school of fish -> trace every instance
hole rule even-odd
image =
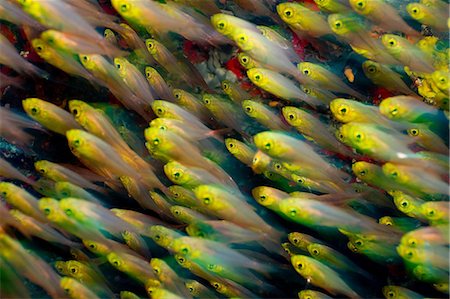
[[[0,200],[0,298],[67,298],[80,299],[113,298],[129,299],[234,298],[449,298],[449,26],[449,0],[0,0]]]

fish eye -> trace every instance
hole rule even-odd
[[[227,90],[229,87],[228,83],[224,82],[222,84],[222,88],[225,90]]]
[[[419,130],[417,129],[413,129],[409,130],[410,135],[414,136],[418,136],[419,134]]]
[[[388,221],[384,223],[386,226],[391,226],[394,224],[390,221]]]
[[[411,10],[413,14],[417,14],[419,11],[420,10],[416,7],[415,7]]]
[[[158,115],[162,115],[164,113],[164,109],[160,108],[157,108],[156,110]]]
[[[66,294],[70,294],[71,292],[72,291],[68,288],[65,288],[64,291]]]
[[[173,177],[177,179],[181,177],[181,173],[179,172],[175,172],[173,175]]]
[[[180,252],[186,255],[189,253],[189,248],[185,246],[181,248]]]
[[[75,116],[79,116],[79,110],[75,108],[72,110],[72,112],[74,115]]]
[[[67,216],[72,216],[73,214],[73,213],[72,209],[68,208],[64,210],[66,211],[65,212]]]
[[[92,243],[91,243],[87,246],[92,249],[96,249],[97,248],[96,244]]]
[[[116,68],[120,70],[122,67],[123,66],[119,63],[116,63]]]
[[[83,57],[82,55],[82,59],[85,63],[86,62],[89,60],[88,56],[84,55]]]
[[[368,68],[368,72],[371,73],[375,73],[377,70],[375,66],[371,66]]]
[[[345,107],[343,107],[339,109],[339,113],[343,115],[345,115],[347,112],[347,108]]]
[[[203,202],[205,205],[209,205],[211,201],[212,200],[208,197],[204,197],[206,198],[203,198]]]
[[[233,142],[229,142],[228,145],[231,149],[232,148],[234,147],[234,143]]]
[[[292,17],[293,16],[293,12],[292,9],[288,9],[284,10],[284,15],[288,18]]]
[[[304,266],[303,263],[297,263],[297,268],[299,269],[303,269]]]
[[[245,65],[248,61],[248,58],[244,56],[244,57],[241,58],[241,60]]]
[[[160,273],[160,269],[157,267],[153,267],[153,272],[157,275],[161,274]]]
[[[404,200],[400,202],[400,205],[404,208],[408,207],[409,206],[409,202],[405,200]]]
[[[193,287],[189,287],[188,289],[190,293],[194,292],[194,288]]]
[[[342,24],[342,22],[340,21],[336,21],[334,24],[335,28],[341,28]]]
[[[32,115],[36,115],[39,111],[39,109],[35,107],[32,107],[30,110]]]
[[[290,114],[289,112],[288,117],[290,120],[294,120],[295,118],[295,114],[291,113]]]
[[[174,96],[175,96],[175,98],[179,100],[180,98],[181,100],[181,93],[177,92],[176,92]]]
[[[51,213],[51,209],[49,208],[44,208],[43,211],[45,215],[49,215]],[[4,195],[6,195],[5,193]]]
[[[359,141],[363,140],[364,138],[364,134],[360,133],[361,132],[356,132],[355,134],[355,138]]]
[[[217,27],[221,29],[224,29],[226,25],[224,21],[220,21],[217,23]]]
[[[399,174],[398,173],[398,172],[394,170],[395,171],[391,171],[390,175],[395,178],[397,178]]]
[[[260,203],[261,202],[263,202],[268,198],[264,195],[263,195],[259,196]]]
[[[397,44],[396,40],[392,39],[391,38],[388,42],[389,45],[393,47],[394,46]]]
[[[415,246],[417,243],[415,239],[410,239],[408,243],[410,246]]]
[[[307,87],[303,88],[303,91],[307,94],[311,94],[312,92],[313,91],[309,88],[305,88]]]
[[[220,288],[220,284],[216,282],[212,284],[214,285],[212,286],[216,289],[219,289]]]
[[[154,43],[150,41],[147,42],[147,46],[150,50],[151,49],[154,47]]]
[[[238,38],[239,41],[245,43],[247,41],[247,37],[244,35],[240,35]]]
[[[39,44],[36,48],[36,50],[38,53],[42,51],[43,49],[44,48],[40,45]]]
[[[255,74],[254,78],[257,82],[258,81],[262,79],[262,75],[258,74]]]
[[[360,1],[356,3],[357,7],[361,9],[363,9],[365,6],[365,2],[364,1]]]
[[[76,147],[79,147],[82,143],[80,139],[76,139],[73,141],[73,145]]]
[[[398,108],[396,107],[392,109],[391,108],[390,113],[393,117],[394,116],[398,114]]]
[[[365,176],[367,174],[366,170],[362,170],[359,172],[360,176]]]
[[[435,210],[434,209],[430,209],[427,211],[427,215],[430,216],[434,216],[435,214]]]
[[[294,217],[295,215],[296,217],[297,211],[296,209],[295,209],[291,209],[289,212],[290,216]]]
[[[184,257],[179,257],[178,256],[177,261],[181,264],[185,263],[185,261],[186,261]]]
[[[395,297],[395,293],[396,292],[390,291],[387,293],[388,297],[392,297],[391,298]]]
[[[209,98],[205,98],[204,101],[205,104],[210,104],[210,99]]]
[[[70,270],[72,274],[76,274],[78,271],[79,270],[75,267],[71,267]]]
[[[302,184],[305,182],[303,178],[302,177],[298,177],[300,178],[297,178],[296,182],[297,180],[297,183]]]
[[[274,165],[277,170],[280,170],[282,167],[280,163],[277,163]]]
[[[310,73],[310,70],[306,69],[303,69],[303,74],[307,75],[307,77]]]
[[[116,258],[113,262],[113,265],[117,267],[119,267],[121,264],[122,263],[118,260]]]
[[[43,168],[41,168],[40,167],[39,172],[45,174],[46,172],[47,171]]]
[[[152,141],[153,145],[157,146],[157,144],[158,146],[160,142],[159,138],[154,138]]]
[[[177,209],[174,211],[174,214],[179,215],[182,213]]]
[[[157,234],[157,235],[154,236],[155,241],[156,240],[160,240],[161,238],[161,236]]]
[[[253,109],[249,106],[246,106],[245,109],[248,113],[251,113]]]
[[[270,150],[272,146],[273,145],[269,142],[265,144],[264,147],[266,150]]]
[[[120,10],[121,12],[125,12],[129,11],[131,7],[130,4],[126,3],[122,3],[124,4],[120,5]]]
[[[447,82],[447,78],[442,76],[442,77],[439,78],[439,81],[444,84],[445,83]]]

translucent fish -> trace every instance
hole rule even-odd
[[[80,63],[74,56],[69,53],[60,52],[53,48],[48,44],[41,39],[36,38],[31,41],[32,45],[37,54],[48,63],[62,70],[67,73],[72,75],[79,76],[87,80],[97,84],[98,82]]]
[[[220,36],[209,24],[204,16],[192,10],[188,12],[180,7],[175,3],[171,2],[165,3],[157,3],[150,1],[142,1],[138,2],[127,0],[113,0],[112,5],[121,16],[129,23],[133,26],[139,28],[145,28],[155,34],[164,37],[170,31],[177,33],[189,40],[195,41],[201,44],[210,44],[214,45],[227,43],[227,40]]]
[[[109,210],[97,204],[85,200],[74,198],[64,198],[59,201],[60,207],[66,214],[70,218],[74,219],[78,222],[97,229],[106,231],[113,235],[120,236],[120,233],[126,230],[133,232],[137,230],[132,226],[118,217]]]
[[[198,98],[193,94],[181,89],[173,89],[173,95],[177,101],[177,104],[183,107],[192,114],[196,116],[204,123],[210,123],[210,113],[208,109],[204,106],[200,98]]]
[[[154,39],[147,39],[145,42],[148,50],[154,58],[166,71],[175,75],[187,83],[193,88],[200,87],[203,89],[208,90],[208,87],[202,76],[198,71],[191,63],[186,60],[181,60],[176,57],[161,43]]]
[[[226,138],[225,140],[225,144],[229,152],[240,161],[248,166],[251,166],[252,164],[253,157],[255,153],[255,150],[250,146],[236,139],[230,138]]]
[[[206,220],[210,220],[215,218],[207,216],[203,214],[196,211],[192,209],[181,206],[173,205],[170,209],[171,212],[176,219],[184,223],[188,224],[200,222]]]
[[[401,239],[400,244],[411,247],[425,247],[437,245],[444,245],[444,246],[449,244],[449,240],[448,229],[450,228],[446,225],[435,225],[437,226],[432,226],[420,228],[411,231],[403,235]]]
[[[207,210],[212,215],[222,219],[230,221],[236,224],[250,228],[253,230],[268,234],[275,238],[277,238],[278,233],[276,229],[267,224],[267,222],[259,215],[254,211],[253,207],[246,202],[246,198],[241,194],[237,193],[236,190],[231,189],[218,185],[200,185],[194,189],[195,195],[201,207]]]
[[[115,208],[110,210],[112,212],[118,217],[132,225],[137,229],[140,234],[144,235],[148,235],[148,231],[150,226],[163,223],[158,219],[153,217],[136,211]]]
[[[17,169],[10,164],[9,162],[2,158],[0,158],[0,176],[13,179],[19,180],[27,184],[32,185],[35,183],[30,179],[24,175]]]
[[[244,52],[240,52],[237,56],[239,62],[245,69],[258,68],[262,68],[265,66],[256,60],[251,57],[251,56]]]
[[[169,100],[174,101],[175,99],[172,93],[172,91],[170,87],[169,87],[164,79],[156,69],[152,67],[148,66],[145,69],[145,75],[148,82],[158,98],[161,99]]]
[[[406,10],[411,17],[419,22],[424,25],[429,26],[438,31],[442,31],[443,32],[449,30],[445,23],[445,20],[448,19],[448,6],[443,8],[444,10],[439,9],[438,7],[428,6],[422,3],[410,3],[406,5]]]
[[[70,113],[59,107],[49,102],[36,98],[28,98],[22,101],[24,109],[30,117],[42,124],[46,128],[60,134],[65,135],[66,131],[73,129],[81,129],[81,127],[70,114]]]
[[[240,18],[230,15],[222,13],[218,13],[211,17],[211,22],[216,31],[230,38],[231,38],[238,32],[239,28],[243,28],[254,31],[254,32],[258,32],[256,25]]]
[[[437,201],[433,202],[429,202],[423,203],[420,207],[420,211],[427,219],[432,225],[439,225],[444,224],[448,225],[449,221],[450,207],[449,203],[445,201]]]
[[[349,0],[349,3],[353,10],[367,18],[376,23],[386,31],[399,31],[404,33],[408,35],[413,35],[418,36],[419,32],[416,31],[407,24],[402,18],[399,13],[398,8],[391,4],[383,1],[377,0]]]
[[[122,238],[127,246],[129,247],[140,255],[146,258],[151,258],[151,254],[150,250],[147,245],[146,242],[139,234],[125,230],[120,234],[122,234]]]
[[[351,298],[359,298],[358,294],[340,277],[338,273],[322,263],[312,258],[302,255],[296,255],[291,257],[291,262],[295,270],[312,284],[326,290],[330,293],[334,295],[340,294],[345,295]],[[324,278],[327,277],[328,279]]]
[[[300,164],[309,167],[314,168],[317,173],[313,176],[319,179],[323,178],[327,180],[331,179],[338,183],[341,177],[345,178],[345,177],[349,176],[336,169],[316,153],[309,145],[302,141],[286,134],[274,131],[265,131],[254,136],[254,141],[257,147],[264,152],[272,157],[276,158],[288,163]],[[320,172],[316,171],[320,168]]]
[[[123,175],[119,177],[121,182],[127,191],[129,196],[136,200],[142,208],[148,209],[156,212],[160,211],[158,204],[153,200],[149,193],[148,187],[145,186],[144,183],[130,176]],[[165,186],[160,183],[154,185],[154,182],[151,184],[161,189],[162,190],[166,190]]]
[[[301,90],[290,80],[279,73],[272,71],[268,69],[258,68],[253,68],[246,71],[249,78],[255,85],[268,92],[280,98],[291,101],[304,101],[310,105],[314,107],[320,105],[320,103],[318,100],[311,97],[306,94]]]
[[[155,225],[150,227],[150,237],[160,246],[168,250],[172,250],[172,246],[175,239],[180,238],[185,235],[177,231],[173,230],[161,225]]]
[[[243,101],[251,98],[251,95],[244,90],[236,83],[232,82],[228,80],[225,80],[221,82],[222,91],[223,90],[234,102],[239,103]]]
[[[411,264],[416,265],[421,264],[429,266],[435,268],[439,269],[444,270],[448,269],[449,265],[448,254],[448,247],[443,246],[439,246],[420,248],[405,247],[404,245],[398,245],[397,250],[398,254],[402,257],[407,264]]]
[[[123,81],[130,89],[135,95],[144,101],[150,103],[154,100],[154,96],[150,87],[143,75],[136,66],[129,62],[126,58],[120,57],[116,57],[114,60],[114,64],[118,71]]]
[[[177,185],[173,185],[168,188],[172,199],[177,203],[184,206],[194,207],[194,205],[197,209],[198,204],[195,195],[192,190]]]
[[[394,191],[390,192],[396,206],[400,211],[409,216],[415,218],[422,219],[423,217],[422,213],[420,211],[420,207],[424,202],[422,199],[415,197],[409,195],[400,191]]]
[[[388,177],[396,182],[413,190],[417,190],[424,193],[439,194],[448,194],[448,183],[442,180],[438,174],[432,171],[428,171],[418,167],[402,165],[398,164],[391,163],[387,163],[383,165],[383,171]],[[426,173],[426,176],[423,175]]]
[[[186,287],[189,291],[192,296],[200,298],[217,298],[217,296],[214,292],[204,285],[199,282],[195,280],[186,280],[185,285]]]
[[[71,298],[81,298],[86,299],[91,298],[95,299],[100,298],[91,290],[75,279],[68,277],[62,277],[60,281],[60,287],[65,290],[63,291]]]
[[[342,145],[330,131],[327,125],[325,124],[310,112],[306,110],[290,106],[286,106],[282,108],[283,116],[287,122],[301,133],[308,137],[313,139],[319,145],[329,150],[340,153],[346,156],[351,157],[355,155],[349,149]],[[332,101],[330,106],[331,110],[333,106]]]
[[[318,291],[308,290],[303,290],[298,293],[298,297],[301,299],[328,299],[332,298],[325,294]]]
[[[14,46],[10,43],[6,37],[0,34],[0,46],[2,50],[0,57],[0,63],[7,66],[11,68],[17,72],[23,75],[32,75],[40,77],[41,76],[47,76],[47,74],[43,71],[29,62],[24,59],[18,52]]]
[[[379,219],[379,223],[384,225],[391,226],[392,226],[403,232],[408,232],[420,227],[421,223],[419,220],[407,217],[396,217],[384,216]]]
[[[387,66],[373,61],[368,60],[363,62],[362,66],[364,73],[374,84],[385,87],[387,89],[393,92],[397,92],[402,93],[408,95],[416,95],[405,83],[402,79],[400,74],[397,73]]]
[[[328,16],[328,23],[333,32],[346,41],[356,53],[361,55],[371,60],[386,64],[398,64],[400,63],[388,53],[387,53],[380,40],[374,37],[369,34],[370,26],[366,20],[354,13],[341,13],[337,14],[332,14]]]
[[[181,120],[169,118],[163,118],[159,117],[161,118],[156,118],[150,122],[150,127],[154,127],[165,130],[170,130],[188,140],[197,141],[205,139],[212,137],[217,139],[221,141],[221,137],[216,135],[221,131],[217,130],[212,130],[207,127],[199,122],[188,122],[184,120]]]
[[[249,100],[244,100],[241,104],[244,111],[247,115],[255,119],[260,123],[266,127],[272,130],[288,130],[288,126],[284,123],[276,112],[262,103],[257,101]]]
[[[297,65],[297,67],[303,75],[311,79],[318,87],[326,89],[333,92],[344,93],[354,96],[360,99],[364,99],[364,96],[351,88],[344,83],[339,77],[321,65],[308,62],[302,62]]]
[[[24,213],[44,223],[47,222],[45,217],[39,209],[38,204],[38,199],[24,189],[17,186],[11,183],[5,182],[0,182],[0,194],[3,199],[10,205]]]
[[[70,33],[66,33],[55,30],[47,30],[42,33],[41,34],[40,38],[53,48],[73,54],[85,53],[88,54],[96,54],[112,56],[119,56],[125,53],[111,45],[106,48],[104,42],[99,44],[97,41],[93,40],[87,39],[83,36]]]
[[[402,37],[396,35],[390,34],[384,34],[381,39],[382,42],[387,52],[400,62],[402,65],[407,66],[414,71],[426,73],[431,73],[435,71],[433,64],[430,57],[423,52],[416,46],[412,44],[406,39]]]
[[[237,186],[232,179],[225,181],[220,180],[210,173],[202,168],[192,167],[187,167],[184,165],[175,161],[171,161],[164,166],[164,171],[166,175],[173,183],[192,189],[200,185],[209,184],[222,184],[227,185],[232,188],[237,188]]]
[[[70,182],[83,188],[94,190],[100,192],[104,192],[100,186],[94,184],[89,180],[84,177],[77,172],[70,169],[60,164],[55,163],[45,160],[39,160],[34,163],[35,169],[42,175],[56,182],[61,182],[63,181]]]
[[[62,198],[71,197],[81,198],[101,205],[101,201],[93,195],[82,188],[76,185],[69,182],[66,182],[62,181],[60,182],[56,182],[54,188],[55,186],[55,191],[58,198]]]
[[[407,130],[408,135],[412,137],[414,141],[420,145],[427,150],[439,153],[444,155],[448,155],[449,149],[448,147],[442,139],[442,138],[426,127],[426,125],[416,125],[411,128]]]
[[[108,262],[115,268],[120,271],[125,273],[140,282],[145,284],[148,279],[154,279],[156,278],[151,267],[145,259],[122,252],[112,252],[107,255]]]
[[[79,58],[82,64],[104,87],[108,88],[127,109],[133,110],[143,117],[145,119],[150,119],[148,108],[149,105],[147,101],[136,96],[128,86],[124,84],[122,79],[118,71],[113,64],[109,62],[102,56],[95,54],[92,55],[80,54]]]
[[[0,0],[0,19],[5,20],[11,23],[18,25],[25,25],[39,29],[43,29],[42,25],[22,10],[19,6],[12,2],[8,0]]]
[[[26,236],[34,236],[52,243],[60,244],[72,247],[77,247],[78,244],[68,239],[56,230],[47,224],[40,222],[34,218],[23,213],[18,210],[9,210],[10,214],[13,216],[16,221],[13,225]]]
[[[320,37],[325,35],[332,34],[332,32],[329,27],[326,19],[323,15],[316,11],[310,9],[299,3],[282,3],[277,6],[277,10],[278,14],[284,22],[288,24],[293,30],[301,36],[305,35],[310,35],[314,37]]]
[[[87,132],[79,130],[69,130],[66,135],[68,140],[69,147],[73,154],[80,159],[90,169],[100,175],[110,178],[117,178],[122,175],[133,177],[136,176],[136,172],[130,165],[126,163],[113,147],[99,138]]]
[[[312,244],[324,244],[323,242],[307,234],[305,234],[297,232],[293,232],[288,234],[288,240],[296,247],[303,250],[304,251],[308,251],[308,246]]]
[[[353,231],[362,231],[366,230],[383,229],[378,224],[359,214],[353,213],[352,211],[334,206],[320,201],[309,199],[300,199],[291,197],[283,199],[279,204],[280,211],[292,221],[296,222],[314,229],[320,229],[320,227],[331,228],[338,228]]]
[[[314,1],[319,8],[323,11],[330,13],[341,13],[346,12],[351,9],[347,1],[343,0],[314,0]],[[305,298],[300,298],[303,299],[307,299]]]
[[[129,291],[121,291],[120,294],[120,299],[138,299],[141,298],[134,293]]]
[[[184,279],[181,278],[174,269],[169,266],[163,259],[153,258],[150,260],[150,264],[154,272],[160,281],[162,282],[163,286],[172,292],[184,298],[190,298],[191,296],[190,292],[186,288],[184,284]]]
[[[26,277],[28,280],[44,289],[52,298],[64,298],[65,294],[58,284],[59,277],[56,273],[45,261],[35,254],[26,250],[20,243],[3,232],[0,236],[0,257],[5,260],[22,276]],[[33,264],[33,268],[29,266]]]
[[[399,298],[397,299],[404,298],[409,298],[414,299],[423,298],[423,296],[406,288],[398,286],[390,285],[388,286],[383,287],[382,291],[385,298]]]

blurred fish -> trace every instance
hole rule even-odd
[[[245,100],[241,102],[241,104],[244,111],[247,115],[255,119],[260,123],[266,127],[272,130],[288,130],[288,126],[284,123],[276,112],[262,103],[252,100]]]
[[[91,290],[75,279],[68,277],[62,277],[60,280],[60,287],[65,290],[64,291],[70,298],[74,298],[86,299],[90,298],[95,299],[100,298]]]
[[[419,22],[424,25],[429,26],[438,31],[443,31],[449,30],[445,23],[448,18],[448,6],[443,8],[445,9],[443,10],[438,7],[428,6],[422,3],[410,3],[406,5],[406,10],[411,17]]]
[[[38,204],[38,199],[24,189],[17,186],[11,183],[5,182],[0,182],[0,195],[8,204],[26,214],[44,223],[47,222],[45,217],[39,209]]]
[[[252,166],[252,162],[255,152],[254,148],[238,140],[231,138],[226,138],[225,140],[225,144],[229,152],[236,158],[240,161],[248,166]]]
[[[385,298],[409,298],[414,299],[423,298],[423,296],[406,288],[398,286],[391,285],[383,287],[382,291]]]
[[[0,176],[7,178],[18,180],[19,180],[29,185],[33,185],[35,182],[27,177],[14,167],[7,161],[4,159],[0,157]]]
[[[173,101],[175,101],[175,99],[171,89],[167,84],[163,77],[160,74],[155,68],[148,66],[145,69],[145,75],[148,82],[158,98]]]

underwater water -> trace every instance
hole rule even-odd
[[[303,0],[0,0],[0,298],[171,298],[448,298],[449,294],[449,52],[449,4],[447,0]]]

